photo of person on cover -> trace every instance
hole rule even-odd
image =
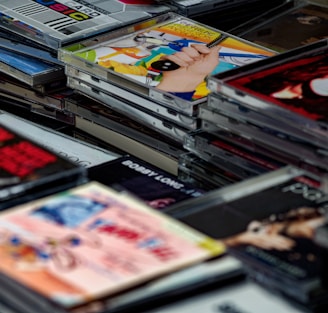
[[[316,273],[321,265],[320,248],[314,243],[315,230],[327,222],[327,216],[328,208],[318,207],[300,207],[291,209],[285,213],[273,214],[266,219],[260,220],[254,220],[249,223],[245,231],[222,240],[230,248],[243,249],[248,253],[256,255],[259,249],[262,256],[270,255],[273,260],[287,262],[306,270],[306,275],[310,276]],[[251,245],[252,249],[244,248]]]
[[[314,277],[318,273],[322,260],[320,256],[320,248],[314,241],[316,230],[328,221],[328,206],[326,194],[312,185],[294,182],[271,188],[215,206],[214,205],[207,209],[193,212],[182,217],[181,220],[187,224],[220,241],[224,242],[230,252],[246,261],[254,262],[260,266],[275,268],[279,272],[299,278]],[[290,266],[297,270],[293,273],[290,272]]]
[[[265,250],[273,250],[288,251],[297,245],[297,240],[301,238],[306,239],[313,240],[314,238],[315,229],[324,224],[326,220],[326,216],[325,215],[328,210],[324,208],[302,207],[297,207],[299,208],[292,209],[284,213],[274,214],[263,220],[254,220],[249,223],[245,232],[236,235],[228,238],[225,241],[229,247],[245,244],[250,244]]]

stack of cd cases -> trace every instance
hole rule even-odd
[[[91,135],[132,155],[145,159],[149,162],[172,173],[176,174],[177,162],[179,155],[186,152],[182,147],[183,146],[162,133],[139,122],[127,116],[112,109],[101,102],[81,94],[76,93],[65,99],[65,110],[74,116],[75,125],[75,129],[86,132]]]
[[[203,120],[201,129],[215,138],[209,138],[208,134],[197,134],[186,143],[204,149],[200,142],[209,142],[218,138],[222,141],[229,139],[229,144],[233,143],[240,151],[241,147],[254,158],[256,154],[262,155],[261,162],[270,160],[270,168],[275,168],[281,164],[291,164],[305,169],[321,176],[327,174],[328,164],[327,108],[328,82],[327,59],[328,41],[324,39],[308,45],[293,49],[259,62],[245,66],[242,71],[236,68],[227,73],[220,73],[209,78],[208,85],[212,92],[207,103],[202,106],[199,116]]]
[[[64,104],[63,99],[73,93],[72,89],[67,87],[67,82],[64,65],[58,58],[48,51],[21,41],[7,33],[3,37],[1,31],[0,52],[0,92],[2,103],[9,103],[14,107],[22,107],[43,115],[51,116],[67,123],[72,124],[73,122],[71,114],[64,113]]]
[[[38,106],[47,107],[57,111],[63,110],[62,98],[72,91],[67,86],[67,81],[65,73],[64,64],[47,51],[19,42],[14,39],[1,38],[0,45],[0,94],[3,101],[8,101],[18,105],[30,107],[31,110]]]
[[[187,133],[199,128],[198,109],[199,105],[206,101],[209,91],[206,85],[206,78],[208,74],[225,71],[251,63],[275,54],[270,50],[171,12],[151,19],[146,22],[138,23],[61,48],[58,55],[59,60],[64,62],[69,86],[82,94],[102,102],[109,107],[122,113],[150,127],[154,128],[178,142],[182,143]],[[183,54],[189,49],[203,49],[206,44],[213,49],[211,54],[188,67],[171,63],[170,57]],[[220,47],[220,57],[217,56]]]
[[[72,115],[64,110],[64,99],[72,94],[72,89],[67,86],[67,82],[64,65],[57,57],[59,47],[117,28],[173,10],[169,6],[149,2],[132,4],[117,0],[105,1],[69,1],[65,0],[51,1],[39,1],[26,0],[22,1],[0,1],[0,81],[0,93],[3,101],[12,105],[26,108],[38,114],[46,115],[73,125],[74,120]]]
[[[178,161],[178,178],[183,182],[192,184],[201,188],[205,190],[211,190],[223,187],[237,182],[241,180],[240,176],[235,174],[229,170],[229,162],[214,163],[206,160],[202,157],[196,153],[189,151],[180,155]],[[224,166],[228,163],[228,168]]]
[[[19,81],[23,82],[38,92],[43,93],[65,86],[66,82],[64,68],[63,64],[46,52],[21,44],[16,44],[10,40],[2,39],[0,45],[0,68],[2,73],[5,73]]]

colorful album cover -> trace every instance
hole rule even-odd
[[[171,174],[144,161],[131,156],[124,156],[114,160],[89,168],[88,176],[91,180],[95,180],[109,186],[116,186],[125,190],[144,201],[153,208],[161,210],[171,205],[189,198],[197,197],[206,193],[202,189],[196,188],[193,185],[182,182]]]
[[[1,123],[0,128],[0,209],[6,208],[12,199],[18,202],[21,196],[28,194],[32,197],[33,191],[39,192],[44,189],[44,193],[51,187],[60,189],[65,187],[67,183],[82,180],[85,174],[84,170],[72,162],[65,158],[60,156],[28,138],[14,131],[3,123]],[[60,184],[62,181],[62,187]]]
[[[279,52],[292,49],[300,46],[309,44],[328,37],[328,7],[323,5],[315,4],[303,4],[302,6],[291,9],[269,20],[255,28],[247,32],[247,30],[241,37],[247,40],[251,41]]]
[[[1,259],[0,270],[6,275],[62,307],[69,310],[73,308],[110,295],[137,285],[156,277],[203,261],[224,252],[224,246],[203,234],[139,202],[125,194],[119,193],[110,188],[95,182],[90,182],[81,186],[12,208],[0,214],[1,236],[0,251]]]
[[[319,248],[313,240],[316,229],[326,222],[328,210],[328,195],[320,189],[321,183],[309,176],[305,175],[296,177],[282,183],[275,183],[271,186],[264,187],[258,192],[255,187],[249,194],[244,195],[240,189],[239,196],[216,205],[210,204],[200,210],[188,214],[188,210],[180,219],[185,223],[226,244],[230,252],[244,262],[247,267],[254,270],[273,287],[278,287],[283,292],[304,302],[309,300],[311,291],[320,289],[320,275],[321,261]],[[229,199],[228,191],[225,196]]]
[[[232,69],[274,55],[272,51],[237,38],[233,38],[218,31],[189,19],[178,17],[172,18],[168,21],[141,31],[134,32],[127,36],[121,36],[117,39],[102,42],[96,45],[83,49],[77,50],[74,55],[100,67],[104,68],[126,79],[147,87],[155,88],[161,92],[168,93],[188,101],[193,101],[202,99],[208,95],[209,91],[206,85],[207,76]],[[211,49],[206,45],[214,45]],[[218,40],[216,46],[214,40]]]
[[[278,119],[288,119],[297,122],[297,116],[302,117],[304,121],[310,121],[303,124],[305,128],[311,125],[322,124],[326,125],[328,117],[327,103],[328,95],[328,59],[327,55],[328,49],[326,40],[312,44],[306,47],[306,51],[302,48],[281,54],[277,59],[275,57],[265,60],[270,62],[261,62],[257,63],[258,67],[230,78],[225,79],[224,85],[232,87],[245,93],[255,100],[246,102],[252,106],[252,104],[263,103],[263,107],[267,108],[271,111],[277,109],[284,113],[277,115]]]
[[[97,1],[91,0],[58,0],[54,1],[36,0],[28,0],[14,1],[8,0],[0,2],[0,27],[4,29],[15,33],[39,43],[49,49],[56,50],[64,45],[83,38],[87,38],[98,34],[140,21],[151,18],[153,16],[168,12],[172,9],[164,4],[159,4],[152,0],[101,0]]]

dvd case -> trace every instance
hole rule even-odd
[[[57,64],[60,66],[65,66],[62,62],[58,60],[57,56],[54,55],[50,52],[34,46],[29,43],[30,44],[28,44],[23,41],[16,40],[13,36],[9,36],[3,35],[0,28],[0,36],[1,40],[0,43],[0,47],[13,52],[16,53],[22,54],[27,57],[37,58],[39,60],[43,62],[47,62],[55,64]]]
[[[28,116],[33,120],[38,119],[43,116],[54,121],[58,121],[68,127],[74,125],[74,116],[72,113],[54,108],[41,104],[35,102],[31,99],[23,99],[18,96],[6,93],[0,91],[1,101],[1,109],[12,113],[19,116],[21,111],[25,117]],[[43,98],[43,96],[40,97]]]
[[[244,170],[248,175],[253,176],[271,171],[287,165],[288,163],[284,163],[280,162],[275,159],[256,152],[247,150],[243,147],[237,145],[231,141],[229,141],[229,137],[225,138],[222,136],[215,136],[215,134],[201,130],[189,133],[185,138],[185,142],[184,147],[189,150],[202,156],[211,163],[215,164],[225,162],[230,163],[235,166]]]
[[[144,1],[140,0],[137,4],[126,0],[101,0],[96,2],[89,0],[74,0],[38,1],[30,0],[16,1],[9,0],[0,2],[0,27],[7,31],[27,38],[49,49],[50,48],[54,51],[63,46],[74,42],[137,22],[148,19],[153,16],[171,11],[170,7],[163,5],[159,5],[152,1]]]
[[[328,49],[327,40],[321,40],[314,43],[285,52],[243,67],[243,70],[237,69],[233,69],[228,72],[217,74],[209,78],[208,83],[209,88],[214,92],[220,93],[237,100],[255,110],[278,120],[299,128],[300,133],[308,133],[322,141],[326,142],[325,148],[328,142],[327,135],[327,114],[326,105],[328,92],[327,73],[327,53]]]
[[[86,169],[72,162],[66,158],[44,147],[25,135],[23,135],[15,130],[15,123],[8,126],[1,121],[0,126],[1,137],[0,138],[1,145],[0,150],[1,158],[0,171],[1,175],[0,196],[0,209],[3,210],[8,208],[13,205],[21,203],[72,187],[79,185],[86,181]]]
[[[64,111],[64,102],[65,98],[70,96],[74,93],[72,89],[64,86],[57,91],[54,85],[51,89],[51,92],[40,92],[33,89],[27,84],[23,82],[4,73],[0,73],[0,92],[6,95],[14,97],[20,102],[19,100],[26,100],[32,103],[37,103],[46,107],[53,108],[57,110]]]
[[[165,104],[175,110],[179,110],[189,115],[195,111],[194,107],[197,103],[204,102],[208,93],[205,80],[208,74],[224,71],[266,58],[275,54],[270,50],[225,33],[177,14],[169,13],[149,20],[148,23],[138,24],[79,42],[75,45],[71,45],[60,49],[58,58],[63,62],[88,73],[94,77],[108,81],[113,84],[134,93],[147,97],[156,102]],[[191,67],[180,61],[185,54],[195,54],[188,63],[194,63]],[[176,62],[180,62],[181,68],[167,66],[174,58]],[[192,59],[199,55],[203,56],[196,62]],[[211,48],[203,47],[210,44]]]
[[[96,306],[99,311],[110,309],[110,297],[152,280],[153,279],[202,262],[225,253],[224,245],[172,218],[153,209],[126,193],[117,192],[113,189],[96,182],[90,182],[80,186],[14,207],[1,213],[2,234],[0,276],[1,285],[16,293],[15,301],[22,303],[38,312],[82,312],[94,312]],[[47,284],[40,283],[47,276]]]
[[[201,197],[186,201],[169,208],[172,212],[167,212],[187,224],[205,233],[210,236],[226,243],[229,252],[243,262],[251,276],[262,284],[312,308],[317,305],[327,304],[327,290],[321,286],[320,267],[321,261],[317,246],[312,239],[315,229],[326,222],[328,197],[321,187],[323,182],[311,174],[303,171],[288,177],[284,168],[223,188],[218,191],[211,191],[207,193],[207,197]],[[276,180],[278,172],[284,173],[284,179]]]
[[[241,180],[239,177],[235,175],[226,168],[221,168],[212,163],[211,163],[200,157],[196,154],[192,152],[187,152],[179,155],[178,174],[178,178],[184,182],[188,182],[203,189],[208,191],[226,186]]]
[[[26,46],[34,48],[38,50],[42,50],[49,54],[49,56],[53,56],[51,57],[57,58],[57,51],[54,50],[47,46],[44,46],[22,35],[19,35],[13,32],[8,29],[3,29],[5,28],[0,27],[0,37],[4,39],[8,40],[15,44],[22,44]]]
[[[6,98],[2,93],[1,111],[12,114],[19,117],[49,128],[54,130],[63,131],[71,129],[74,121],[72,119],[74,116],[70,113],[62,115],[62,111],[58,111],[53,109],[49,109],[37,104],[33,105],[27,101],[19,102],[13,98]]]
[[[255,171],[250,165],[247,168],[243,163],[247,162],[246,161],[238,163],[234,160],[238,157],[221,150],[219,151],[211,151],[214,150],[219,150],[215,147],[211,147],[208,142],[201,144],[197,143],[194,137],[194,133],[186,135],[184,146],[186,150],[194,154],[201,159],[218,168],[222,171],[225,171],[233,176],[238,178],[238,180],[249,179],[247,178],[253,177],[259,174],[259,170]]]

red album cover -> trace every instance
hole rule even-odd
[[[273,57],[271,63],[266,63],[263,67],[258,62],[258,68],[253,71],[242,74],[235,78],[228,79],[226,83],[259,99],[265,104],[273,104],[292,112],[297,115],[309,120],[327,123],[328,111],[327,103],[328,99],[328,47],[325,45],[321,50],[313,49],[306,53],[300,53],[305,50],[294,50],[294,57],[287,57],[291,54],[282,54],[278,57],[280,62],[273,62],[278,59]]]
[[[85,170],[67,159],[59,156],[53,152],[29,139],[0,124],[0,209],[6,208],[15,198],[15,203],[20,202],[20,197],[24,198],[23,196],[28,193],[46,193],[47,190],[64,188],[71,184],[73,185],[84,178]]]

